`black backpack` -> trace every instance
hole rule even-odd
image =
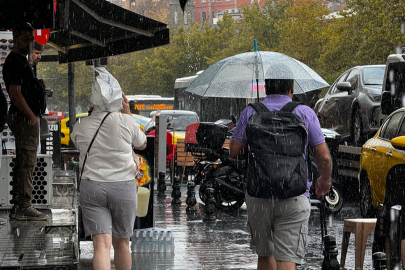
[[[248,148],[247,191],[250,196],[261,198],[269,198],[273,196],[282,199],[284,199],[304,194],[307,188],[307,163],[304,156],[307,138],[307,130],[301,118],[292,112],[297,105],[302,104],[294,101],[288,103],[279,111],[269,111],[267,107],[262,103],[248,104],[255,109],[256,113],[249,118],[246,128],[246,133]]]

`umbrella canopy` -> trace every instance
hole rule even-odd
[[[313,70],[303,63],[282,53],[266,51],[258,51],[239,54],[219,61],[212,65],[199,75],[185,90],[186,91],[204,97],[221,97],[244,98],[253,98],[257,97],[257,87],[259,90],[259,97],[265,97],[264,82],[265,79],[295,79],[294,89],[296,94],[304,94],[310,91],[329,86],[329,84]]]

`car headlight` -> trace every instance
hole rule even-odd
[[[374,102],[381,102],[381,95],[375,94],[370,94],[369,92],[368,97]]]

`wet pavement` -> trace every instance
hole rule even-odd
[[[154,197],[155,228],[170,230],[173,232],[175,249],[173,254],[167,253],[132,253],[134,269],[256,269],[257,257],[251,248],[249,230],[247,224],[247,214],[245,205],[239,210],[233,213],[216,212],[217,219],[213,222],[204,221],[204,207],[198,196],[198,185],[196,190],[197,206],[197,213],[192,215],[186,213],[186,187],[181,188],[181,205],[171,205],[171,186],[167,186],[166,197],[162,198]],[[54,209],[44,211],[51,215],[51,220],[47,222],[22,222],[12,221],[0,226],[0,269],[11,269],[11,266],[29,268],[24,262],[35,261],[38,269],[51,268],[53,262],[80,269],[92,269],[91,264],[93,251],[91,241],[80,241],[80,261],[74,266],[74,242],[70,229],[65,227],[48,229],[48,234],[45,234],[45,225],[71,224],[76,215],[68,206],[65,210]],[[320,270],[323,261],[319,211],[315,206],[312,211],[309,224],[308,247],[305,265],[299,269]],[[339,253],[337,258],[340,263],[342,235],[344,218],[360,218],[358,202],[346,202],[340,213],[328,217],[327,222],[328,234],[336,236],[337,248]],[[354,235],[351,234],[345,268],[354,270]],[[368,237],[364,265],[364,269],[372,269],[371,254],[372,236]],[[8,211],[0,210],[0,217],[8,219]],[[22,247],[19,241],[28,244]],[[111,251],[111,261],[113,261],[113,251]],[[70,201],[65,198],[67,204],[71,205]]]
[[[216,222],[210,222],[204,221],[204,205],[198,197],[198,185],[196,190],[197,206],[197,214],[191,215],[186,213],[186,201],[187,191],[185,187],[181,188],[181,206],[172,206],[171,201],[171,186],[167,186],[166,198],[158,198],[155,191],[154,205],[155,227],[173,231],[175,247],[174,254],[156,253],[132,253],[133,263],[132,269],[177,269],[256,269],[257,261],[257,256],[251,247],[249,230],[247,224],[247,214],[245,205],[238,211],[231,213],[216,212]],[[306,264],[298,269],[320,270],[322,265],[323,257],[322,253],[323,249],[321,241],[320,216],[317,208],[313,207],[309,222],[308,249],[306,257]],[[340,264],[341,247],[344,219],[361,217],[358,203],[352,200],[351,202],[346,202],[341,212],[327,218],[327,229],[329,234],[336,237],[338,254],[337,258]],[[90,242],[81,242],[81,256],[79,269],[91,269],[92,246]],[[354,269],[354,235],[351,234],[346,260],[345,269]],[[369,236],[367,243],[366,253],[364,263],[364,269],[372,269],[371,252],[373,237]]]

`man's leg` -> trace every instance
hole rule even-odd
[[[33,186],[32,175],[36,165],[37,161],[37,157],[36,150],[31,150],[22,148],[24,149],[20,149],[17,153],[17,157],[19,161],[19,169],[17,181],[18,193],[20,208],[26,208],[31,206],[32,194]]]
[[[16,166],[14,167],[13,184],[13,199],[15,214],[15,218],[18,220],[44,220],[49,219],[47,215],[43,214],[33,207],[31,203],[33,186],[32,179],[32,174],[37,162],[37,152],[36,154],[39,138],[39,127],[38,123],[33,126],[28,125],[23,116],[11,116],[9,125],[15,136],[16,148]],[[13,208],[10,216],[12,218]]]
[[[276,262],[274,258],[274,256],[258,256],[258,264],[257,269],[260,270],[274,270],[278,269],[277,266]]]
[[[274,210],[274,215],[276,216],[274,224],[274,256],[277,262],[277,270],[291,269],[295,269],[296,264],[303,264],[306,251],[308,235],[308,222],[310,214],[310,203],[308,198],[301,194],[300,196],[289,198],[275,203]]]
[[[92,236],[93,240],[94,251],[93,262],[92,262],[94,270],[110,270],[111,266],[110,265],[110,254],[112,238],[111,234],[98,234]]]
[[[14,163],[12,181],[12,189],[11,191],[13,207],[12,208],[9,215],[10,219],[16,219],[16,214],[19,209],[20,202],[19,193],[19,189],[18,185],[21,172],[20,167],[21,169],[21,163],[19,159],[20,155],[18,154],[21,150],[21,139],[24,134],[23,127],[24,121],[23,123],[23,118],[12,114],[7,115],[7,122],[10,129],[13,133],[15,140],[15,151],[16,157]]]
[[[277,261],[277,270],[296,270],[296,264],[292,262],[281,261]]]
[[[132,266],[132,259],[131,254],[129,248],[129,238],[120,238],[112,237],[112,242],[114,249],[114,263],[117,270],[130,270]]]

